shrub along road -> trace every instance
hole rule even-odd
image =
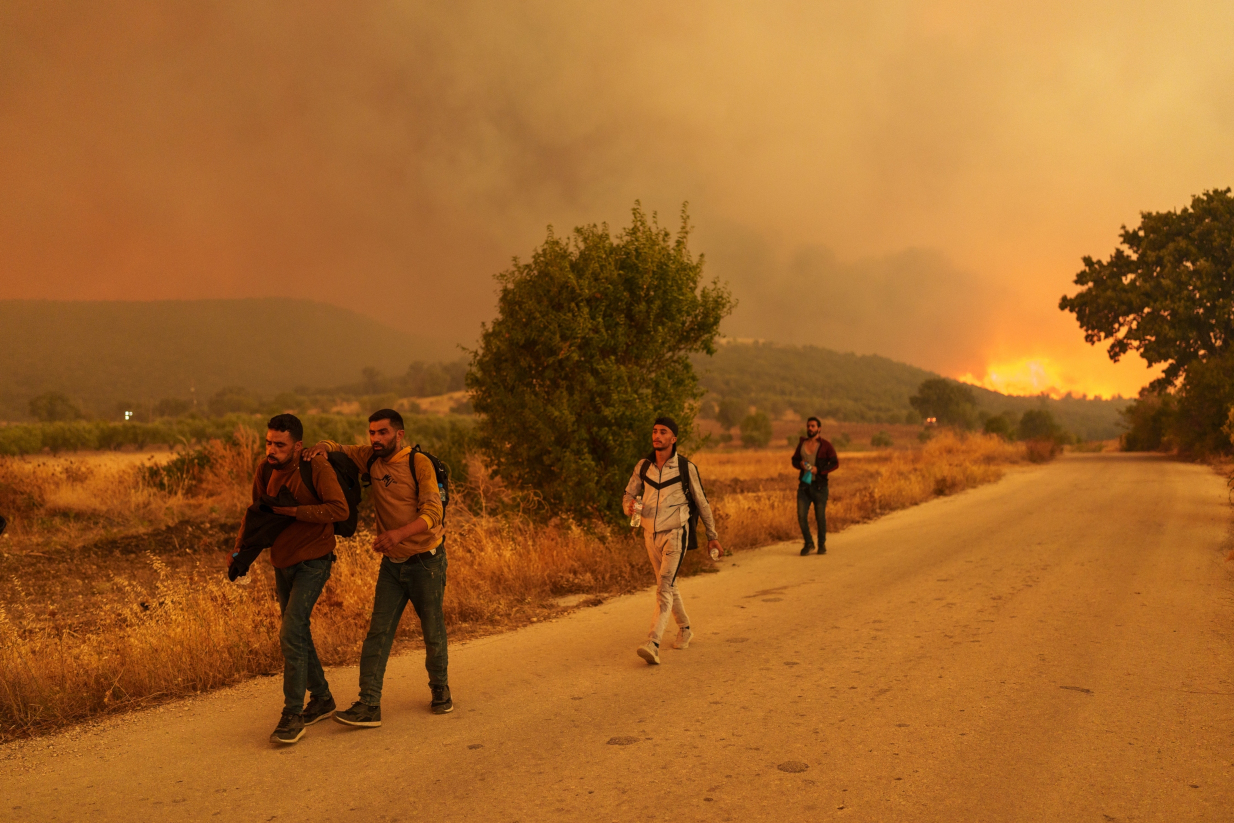
[[[279,678],[269,678],[79,731],[0,748],[5,820],[257,819],[366,820],[1025,820],[1224,820],[1234,800],[1233,572],[1224,560],[1230,519],[1224,483],[1207,468],[1136,455],[1077,455],[1044,467],[1014,472],[998,483],[887,516],[831,537],[828,556],[799,557],[788,543],[738,555],[720,574],[687,579],[682,586],[697,634],[692,649],[662,653],[663,666],[649,668],[634,655],[652,605],[645,591],[555,621],[452,649],[453,715],[431,716],[419,652],[391,661],[380,730],[351,730],[328,721],[312,727],[297,746],[277,751],[266,742],[281,703]],[[356,685],[355,669],[335,669],[329,675],[340,704],[350,704]]]

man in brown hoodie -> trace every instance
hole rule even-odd
[[[380,703],[386,665],[402,614],[409,601],[419,618],[426,649],[426,667],[432,696],[430,708],[437,715],[454,710],[448,683],[448,653],[443,604],[447,567],[444,536],[444,505],[431,459],[404,443],[404,422],[397,411],[382,408],[369,416],[369,446],[345,446],[323,440],[309,451],[315,457],[328,451],[344,451],[370,479],[378,533],[371,548],[383,555],[376,584],[370,628],[363,645],[360,664],[360,698],[348,711],[335,713],[335,720],[348,726],[371,727],[381,726]]]
[[[275,539],[270,548],[270,560],[274,568],[276,594],[282,614],[280,638],[284,661],[284,709],[271,741],[282,744],[293,744],[303,736],[305,727],[329,716],[336,708],[312,639],[309,618],[330,574],[335,548],[334,522],[348,518],[348,504],[332,467],[323,455],[311,461],[313,489],[304,484],[301,469],[303,428],[300,420],[291,414],[279,414],[269,420],[266,438],[266,456],[256,469],[252,490],[253,504],[261,503],[263,496],[278,497],[285,486],[298,505],[272,507],[273,514],[295,518]],[[235,547],[239,552],[246,524],[242,520]],[[307,689],[310,697],[307,707],[304,702]]]

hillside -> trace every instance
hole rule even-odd
[[[813,346],[788,346],[766,343],[727,343],[721,346],[714,357],[694,357],[694,363],[708,397],[703,409],[724,398],[734,398],[777,416],[789,409],[801,414],[854,422],[900,423],[919,420],[907,401],[923,381],[940,375],[879,356],[837,352]],[[1085,439],[1108,439],[1121,433],[1119,411],[1129,402],[1122,399],[1106,400],[1066,397],[1059,399],[1010,396],[972,386],[980,409],[993,415],[1009,410],[1018,416],[1029,408],[1047,407],[1065,429]]]
[[[308,300],[270,298],[266,299],[129,302],[0,301],[0,420],[27,420],[29,398],[48,391],[62,391],[92,415],[110,415],[120,402],[152,401],[170,397],[203,401],[221,388],[232,385],[267,395],[302,385],[317,386],[353,383],[362,369],[371,365],[384,372],[402,373],[411,362],[458,358],[459,351],[447,342],[421,339],[348,310]]]

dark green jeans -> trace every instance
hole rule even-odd
[[[280,605],[282,617],[280,640],[285,663],[284,679],[285,710],[300,713],[304,708],[306,689],[313,696],[323,698],[330,697],[330,690],[312,640],[310,621],[312,611],[331,573],[331,556],[301,562],[283,569],[275,569],[276,596]]]
[[[380,705],[384,676],[391,648],[405,607],[410,601],[419,619],[426,649],[425,665],[431,686],[448,686],[448,664],[447,639],[443,608],[447,562],[444,542],[433,556],[423,552],[402,563],[395,563],[386,558],[382,560],[375,588],[374,603],[369,631],[363,645],[360,663],[360,700],[369,705]]]

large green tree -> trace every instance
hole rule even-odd
[[[1077,274],[1074,282],[1082,288],[1076,295],[1060,299],[1060,309],[1073,312],[1088,342],[1094,344],[1109,340],[1108,353],[1113,361],[1134,350],[1151,365],[1165,364],[1163,374],[1150,385],[1158,391],[1174,385],[1192,364],[1224,354],[1234,336],[1234,198],[1228,189],[1208,191],[1192,199],[1191,206],[1174,211],[1141,213],[1141,223],[1135,230],[1122,226],[1120,245],[1106,261],[1083,257],[1084,269]]]
[[[977,416],[976,400],[971,388],[955,381],[942,378],[933,378],[921,382],[917,394],[909,398],[909,404],[924,418],[935,418],[938,424],[968,429],[974,427]]]
[[[721,321],[735,305],[727,288],[716,279],[703,283],[703,256],[693,257],[688,247],[689,223],[685,207],[675,238],[635,203],[631,225],[614,238],[606,225],[577,227],[567,240],[551,231],[526,264],[517,260],[496,278],[500,285],[497,318],[485,327],[466,378],[475,412],[481,416],[479,443],[500,477],[539,493],[552,507],[578,517],[617,516],[621,492],[637,459],[648,451],[652,421],[661,414],[674,416],[687,436],[701,392],[688,356],[695,352],[713,353]]]

